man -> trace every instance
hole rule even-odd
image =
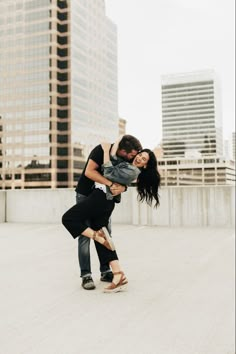
[[[108,186],[114,196],[118,196],[126,190],[126,187],[110,181],[101,174],[101,169],[103,162],[103,150],[101,145],[97,145],[91,152],[88,158],[85,166],[76,188],[76,202],[79,203],[87,197],[92,191],[95,182]],[[80,235],[78,239],[78,255],[82,281],[82,287],[87,290],[95,289],[95,285],[91,275],[90,248],[90,238]],[[133,159],[142,148],[142,147],[138,139],[131,135],[124,135],[119,142],[116,152],[117,161],[123,160],[132,161]],[[100,267],[101,276],[100,281],[110,282],[112,281],[113,275],[108,264]],[[89,220],[87,222],[89,227]]]

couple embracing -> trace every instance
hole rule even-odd
[[[116,203],[121,202],[121,195],[132,182],[136,182],[138,197],[139,202],[146,202],[150,207],[154,203],[155,208],[159,203],[158,191],[160,184],[160,175],[158,171],[156,158],[153,152],[149,149],[143,149],[138,139],[131,135],[124,135],[120,140],[113,144],[105,143],[98,145],[91,151],[83,171],[76,188],[76,204],[69,209],[62,217],[62,222],[73,238],[78,238],[78,253],[82,282],[82,287],[87,290],[95,289],[95,285],[92,277],[90,257],[90,239],[94,239],[96,249],[100,263],[101,281],[109,283],[104,289],[104,292],[112,293],[124,290],[127,286],[128,281],[120,265],[115,245],[111,236],[111,215],[114,209]]]

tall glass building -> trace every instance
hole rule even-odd
[[[106,17],[104,0],[9,0],[1,2],[0,23],[0,189],[19,188],[48,188],[73,187],[76,183],[89,150],[102,140],[112,141],[117,138],[119,126],[117,90],[117,27]]]
[[[205,71],[168,75],[162,76],[162,121],[163,143],[163,157],[190,157],[213,156],[222,156],[223,149],[222,128],[222,119],[220,105],[219,88],[218,81],[214,72],[210,70]]]

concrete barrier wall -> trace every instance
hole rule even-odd
[[[6,192],[4,191],[0,191],[0,222],[5,222],[6,220],[6,209],[5,211],[6,205]]]
[[[235,188],[230,186],[195,187],[163,187],[160,192],[160,199],[161,205],[156,209],[149,207],[144,203],[140,204],[137,199],[136,188],[129,188],[127,192],[123,193],[121,203],[116,205],[115,209],[112,215],[112,223],[118,223],[140,225],[177,226],[221,226],[226,227],[235,225]],[[75,194],[74,189],[66,189],[46,190],[32,189],[30,190],[13,190],[5,191],[5,196],[0,194],[0,202],[1,210],[6,210],[6,221],[11,222],[38,223],[61,223],[61,217],[65,211],[75,203]],[[1,212],[0,217],[2,223],[5,219],[5,215]]]
[[[179,226],[222,226],[226,227],[235,225],[235,188],[232,186],[214,186],[210,187],[180,187],[162,188],[160,195],[161,206],[155,209],[143,205],[138,204],[133,216],[133,224],[140,225]]]
[[[65,211],[75,203],[75,194],[74,189],[30,189],[28,190],[13,190],[7,191],[7,205],[6,210],[7,218],[7,222],[41,223],[57,223],[61,222],[61,217]]]

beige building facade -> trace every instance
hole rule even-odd
[[[0,25],[0,189],[45,188],[73,187],[77,182],[89,150],[102,140],[114,139],[118,136],[117,69],[117,27],[106,17],[104,0],[78,0],[9,0],[1,4]]]
[[[164,158],[158,160],[159,167],[159,171],[161,175],[161,182],[162,186],[172,186],[205,185],[235,185],[235,162],[232,160],[227,160],[223,158],[209,157],[194,159],[182,158]]]

